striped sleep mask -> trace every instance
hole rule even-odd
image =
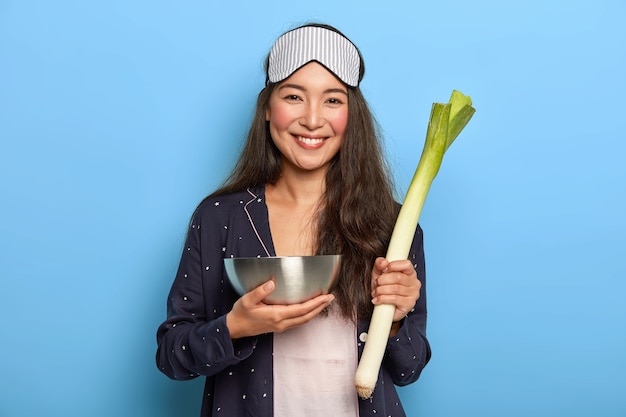
[[[304,65],[312,61],[317,61],[338,77],[342,81],[349,86],[354,87],[359,85],[360,59],[358,51],[352,42],[337,32],[322,27],[310,26],[305,26],[290,31],[282,35],[275,43],[270,52],[268,64],[268,82],[277,83],[287,78]]]

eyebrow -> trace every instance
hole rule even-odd
[[[281,90],[285,88],[291,88],[306,92],[306,88],[300,85],[296,84],[291,84],[287,83],[279,86],[278,88]],[[329,88],[324,91],[324,94],[335,93],[340,93],[346,95],[347,95],[347,91],[345,89],[339,88]]]

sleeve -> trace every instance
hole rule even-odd
[[[218,373],[228,366],[235,364],[248,357],[254,349],[257,338],[244,338],[233,344],[226,323],[226,313],[231,309],[234,299],[230,300],[216,289],[223,277],[220,230],[211,224],[216,221],[202,221],[213,216],[203,216],[200,206],[193,215],[177,273],[168,296],[167,305],[167,317],[157,330],[157,348],[156,361],[159,370],[172,379],[181,380],[191,379],[201,375],[211,376]]]
[[[418,224],[409,256],[417,273],[417,278],[421,283],[420,296],[411,312],[405,317],[398,333],[394,336],[389,338],[382,365],[390,375],[395,385],[403,386],[415,382],[430,359],[431,351],[426,335],[427,310],[426,305],[426,286],[425,263],[423,240],[423,233],[421,228]]]

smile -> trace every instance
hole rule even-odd
[[[310,138],[299,136],[297,136],[297,140],[300,142],[305,144],[309,146],[313,146],[321,144],[325,139],[323,138]]]

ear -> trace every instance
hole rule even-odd
[[[265,120],[268,121],[270,120],[271,113],[270,110],[269,105],[266,109],[265,114]]]

